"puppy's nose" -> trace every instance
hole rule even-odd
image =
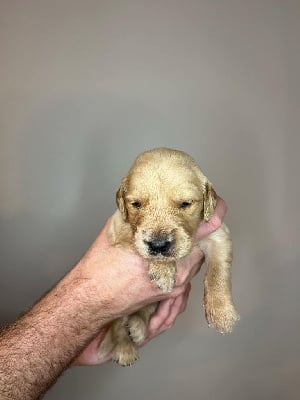
[[[147,242],[147,244],[151,252],[157,254],[163,254],[167,253],[171,246],[172,243],[173,242],[167,239],[158,239],[156,240],[155,240]]]

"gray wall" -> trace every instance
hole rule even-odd
[[[193,1],[62,0],[43,1],[1,0],[0,5],[0,125],[0,192],[1,254],[0,314],[1,321],[10,321],[48,289],[80,258],[115,207],[114,199],[120,180],[137,154],[146,149],[163,145],[187,151],[197,160],[229,205],[227,220],[233,234],[235,253],[233,284],[235,300],[242,318],[232,335],[222,336],[207,328],[202,310],[203,272],[195,279],[188,309],[172,329],[148,345],[136,367],[123,369],[112,364],[98,367],[80,367],[67,371],[45,398],[52,399],[164,399],[183,398],[187,400],[298,399],[300,364],[299,331],[300,327],[299,214],[298,210],[300,97],[299,79],[300,1],[261,0]]]

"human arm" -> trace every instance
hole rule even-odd
[[[111,321],[123,315],[129,314],[149,303],[160,301],[166,297],[149,279],[147,271],[147,263],[139,257],[124,250],[110,246],[107,237],[109,221],[90,249],[80,262],[48,293],[27,312],[13,324],[3,331],[0,337],[0,399],[27,400],[38,399],[56,380],[65,369],[71,364],[73,360],[93,339],[101,329]],[[183,280],[169,295],[177,297],[186,289],[187,282],[183,276]],[[201,253],[197,256],[201,259]]]
[[[129,314],[148,304],[166,299],[177,299],[186,292],[189,281],[199,268],[199,264],[203,256],[199,249],[194,249],[193,254],[178,264],[178,273],[176,285],[171,293],[164,294],[149,280],[146,262],[138,256],[122,249],[111,246],[108,239],[108,232],[110,221],[108,221],[104,228],[81,261],[53,288],[26,313],[0,334],[0,398],[4,400],[30,400],[39,399],[61,374],[88,345],[107,324],[118,317]],[[170,307],[170,313],[155,314],[150,324],[149,338],[162,331],[170,323],[174,323],[174,307]],[[160,312],[164,309],[161,304]],[[181,311],[179,307],[177,314]]]
[[[2,332],[0,339],[0,399],[36,399],[49,388],[61,373],[81,350],[93,339],[100,329],[112,320],[118,317],[138,309],[150,300],[154,301],[161,298],[159,291],[149,280],[147,273],[147,263],[142,259],[134,254],[111,246],[108,239],[109,221],[84,257],[59,283],[15,323]]]

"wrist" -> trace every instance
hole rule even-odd
[[[70,288],[73,288],[73,294],[77,297],[84,307],[87,318],[91,323],[95,322],[99,329],[100,328],[109,322],[114,318],[113,305],[110,299],[109,290],[103,283],[99,272],[96,273],[93,271],[96,267],[81,260],[66,277],[66,281],[65,284],[70,285]],[[97,266],[98,270],[101,267]]]

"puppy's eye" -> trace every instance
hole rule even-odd
[[[192,201],[185,201],[181,203],[180,202],[180,207],[181,209],[185,209],[189,207],[190,205],[191,207]]]
[[[130,204],[135,208],[139,209],[141,206],[141,202],[137,201],[135,201]]]

